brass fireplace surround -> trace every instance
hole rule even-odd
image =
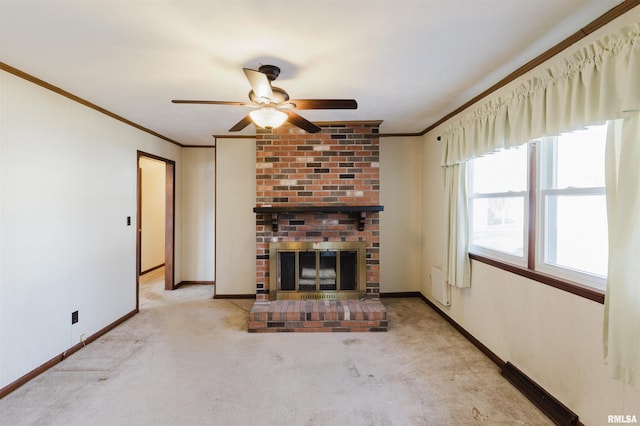
[[[362,242],[275,242],[269,244],[270,300],[333,300],[358,299],[365,296],[366,280],[366,244]],[[355,264],[356,289],[343,289],[341,283],[341,255],[343,253],[355,253],[356,266]],[[289,253],[295,260],[294,274],[295,284],[293,289],[282,289],[283,273],[280,260],[282,253]],[[326,274],[326,270],[321,269],[320,262],[321,252],[330,252],[325,254],[335,254],[335,269]],[[310,273],[309,268],[301,267],[300,252],[308,259],[310,253],[315,255],[315,268]],[[322,289],[322,281],[330,277],[335,279],[334,289]]]

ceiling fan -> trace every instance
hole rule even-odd
[[[208,100],[172,100],[171,102],[179,104],[209,104],[247,106],[256,108],[228,130],[231,132],[240,131],[252,122],[258,126],[268,129],[276,128],[286,121],[310,133],[315,133],[321,130],[320,127],[307,120],[292,110],[335,109],[357,109],[357,102],[352,99],[299,99],[291,100],[287,92],[280,88],[270,85],[280,74],[280,68],[273,65],[261,65],[258,70],[242,68],[252,89],[249,93],[249,102],[218,101]]]

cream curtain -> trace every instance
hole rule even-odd
[[[555,61],[554,65],[541,70],[505,94],[494,97],[481,106],[455,120],[443,133],[442,163],[447,189],[445,212],[448,218],[443,259],[443,268],[451,284],[466,283],[464,263],[468,261],[467,244],[463,240],[468,235],[466,215],[460,212],[467,207],[459,198],[464,191],[464,168],[455,173],[455,165],[463,165],[469,160],[501,149],[517,146],[539,137],[550,136],[610,120],[624,119],[617,142],[608,144],[607,177],[606,185],[610,239],[609,270],[605,302],[604,353],[614,378],[640,386],[640,315],[640,273],[638,257],[640,250],[640,157],[639,120],[637,112],[640,108],[640,23],[634,23]]]
[[[466,182],[466,162],[444,167],[445,186],[444,191],[445,202],[444,231],[444,243],[445,251],[443,255],[443,274],[446,283],[459,287],[470,287],[471,273],[468,252],[468,218]]]
[[[458,163],[502,149],[521,145],[532,139],[578,129],[590,124],[603,123],[607,120],[620,118],[623,111],[636,109],[640,102],[640,23],[636,23],[589,45],[569,56],[558,60],[553,67],[544,69],[506,94],[495,98],[453,122],[443,134],[443,147],[441,164],[445,166]]]
[[[638,257],[640,250],[640,113],[636,112],[629,117],[609,123],[606,159],[606,187],[609,234],[609,254],[607,288],[605,300],[604,343],[604,357],[614,378],[631,384],[640,390],[640,261]]]

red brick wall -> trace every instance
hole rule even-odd
[[[256,133],[256,206],[349,205],[379,205],[379,151],[378,122],[365,122],[324,126],[319,133],[310,134],[288,125],[269,131],[258,129]],[[366,292],[368,298],[377,298],[379,294],[379,213],[368,213],[363,231],[359,231],[357,221],[353,216],[347,214],[309,213],[280,215],[278,232],[272,232],[270,215],[256,214],[257,300],[269,300],[269,243],[273,241],[363,241],[367,243]]]

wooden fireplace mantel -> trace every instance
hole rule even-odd
[[[273,232],[278,232],[278,226],[279,214],[296,213],[342,213],[353,214],[358,222],[358,230],[363,232],[365,224],[367,212],[379,212],[384,210],[384,206],[376,205],[339,205],[317,206],[301,206],[257,206],[253,208],[254,213],[267,214],[271,214],[271,219]]]

